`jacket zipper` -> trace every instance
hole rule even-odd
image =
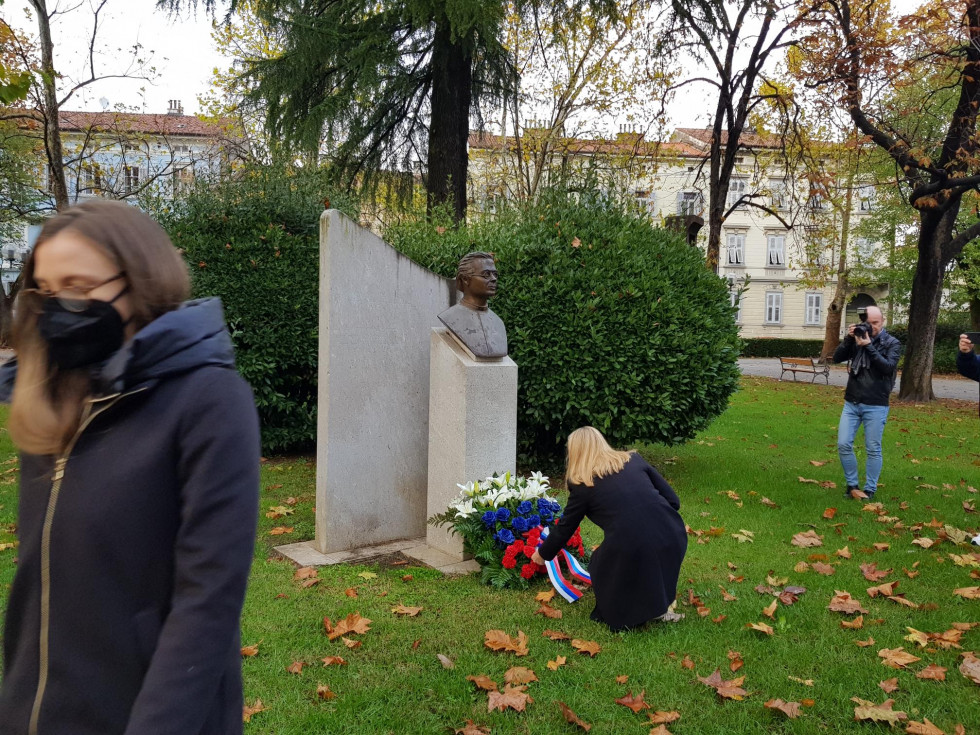
[[[140,392],[146,388],[142,388],[125,394],[119,393],[95,399],[87,399],[79,427],[55,462],[52,484],[42,529],[41,552],[41,582],[38,684],[29,723],[29,735],[37,735],[40,712],[48,677],[50,610],[50,551],[51,533],[54,515],[68,459],[81,434],[93,420],[125,396]],[[105,403],[99,409],[95,409],[96,403]]]

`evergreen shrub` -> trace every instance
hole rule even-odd
[[[327,189],[319,172],[290,171],[277,166],[247,169],[231,181],[203,184],[192,191],[169,212],[160,217],[176,246],[182,250],[191,270],[194,297],[220,296],[235,347],[238,369],[253,389],[262,427],[263,449],[268,452],[301,451],[314,446],[316,433],[319,249],[319,218],[328,197],[334,206],[351,211],[349,203]]]
[[[548,192],[537,205],[511,210],[457,229],[432,223],[404,223],[392,227],[385,238],[408,257],[442,275],[453,276],[460,256],[475,249],[494,253],[499,273],[498,293],[490,304],[507,325],[510,355],[519,366],[518,435],[520,460],[529,466],[552,467],[562,458],[566,435],[583,424],[598,427],[616,447],[651,442],[673,444],[689,439],[726,408],[728,399],[738,384],[737,358],[741,345],[725,282],[705,268],[701,252],[686,245],[681,237],[653,226],[647,218],[626,213],[626,208],[596,194],[571,195],[556,191]]]
[[[823,346],[823,339],[805,339],[761,337],[745,339],[741,355],[743,357],[757,358],[764,357],[819,357]]]

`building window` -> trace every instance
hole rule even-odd
[[[820,325],[822,316],[822,307],[823,293],[807,293],[805,299],[805,325]]]
[[[811,211],[821,211],[825,209],[826,203],[822,194],[814,191],[808,199],[807,206]]]
[[[647,190],[635,190],[635,196],[636,200],[641,210],[642,211],[651,215],[652,216],[656,214],[656,196],[655,192]]]
[[[703,201],[700,192],[694,191],[683,191],[678,193],[677,198],[677,214],[681,216],[695,215],[700,215],[703,207]]]
[[[785,234],[769,234],[767,237],[767,265],[773,267],[785,267]]]
[[[125,192],[130,193],[138,189],[140,181],[140,170],[139,166],[130,166],[124,166],[124,176]]]
[[[858,188],[859,211],[866,212],[870,212],[874,207],[874,188],[870,185],[863,185]]]
[[[81,194],[93,196],[101,196],[103,189],[101,171],[101,167],[96,163],[89,162],[82,164],[81,179]]]
[[[788,193],[786,181],[779,179],[774,179],[770,181],[771,201],[771,207],[776,211],[789,209]]]
[[[173,171],[173,187],[175,196],[186,193],[193,188],[195,177],[195,172],[193,166],[187,166]]]
[[[766,297],[765,320],[765,324],[781,324],[782,320],[782,300],[783,296],[782,292],[767,292]]]
[[[872,262],[874,255],[874,249],[872,244],[868,239],[861,237],[855,239],[855,249],[858,260],[862,263],[866,264]]]
[[[735,315],[735,323],[741,323],[742,319],[741,299],[737,291],[733,285],[730,295],[730,305],[736,310]]]
[[[745,233],[727,233],[727,264],[738,266],[744,265],[745,247]]]
[[[728,194],[727,205],[730,208],[736,206],[745,195],[747,188],[747,182],[745,179],[733,178],[730,181]]]

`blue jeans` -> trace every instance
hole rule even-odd
[[[853,449],[854,440],[860,425],[864,424],[864,437],[867,456],[866,469],[866,479],[864,492],[870,496],[875,493],[882,466],[882,437],[889,410],[889,406],[870,405],[845,401],[838,429],[838,451],[847,487],[859,487],[858,466]]]

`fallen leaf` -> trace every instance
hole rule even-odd
[[[326,666],[335,665],[342,666],[347,665],[348,662],[343,658],[339,656],[327,656],[322,659],[323,665]]]
[[[316,696],[318,699],[327,700],[333,699],[337,697],[336,693],[333,692],[328,685],[322,684],[318,684],[316,692]]]
[[[935,540],[927,537],[922,537],[913,539],[912,543],[921,547],[925,549],[929,549],[931,547],[935,544]]]
[[[811,529],[807,531],[795,534],[791,540],[792,545],[803,548],[823,546],[822,536],[820,536],[813,530]]]
[[[851,559],[851,554],[848,547],[846,546],[836,551],[835,554],[837,557],[845,559]]]
[[[827,461],[809,460],[809,463],[815,467],[819,467],[824,465],[827,464]]]
[[[652,713],[648,713],[649,720],[649,724],[658,725],[664,725],[679,720],[681,716],[678,711],[665,711],[657,710]]]
[[[835,517],[837,510],[835,507],[830,507],[826,509],[822,515],[823,518],[829,520],[833,519]],[[780,699],[776,701],[781,701]]]
[[[566,657],[562,656],[557,656],[554,661],[548,661],[546,665],[549,670],[555,671],[566,663]]]
[[[497,683],[485,675],[480,675],[475,676],[469,675],[465,678],[474,683],[478,689],[486,691],[497,691],[498,687]]]
[[[295,661],[286,667],[287,672],[294,674],[301,674],[304,667],[308,665],[308,664],[302,661]]]
[[[687,654],[681,661],[681,667],[690,670],[694,670],[695,666],[694,662],[690,658]]]
[[[268,535],[282,535],[292,533],[295,529],[292,527],[279,526],[271,529],[268,531]]]
[[[944,731],[938,728],[925,717],[922,723],[910,720],[905,732],[911,735],[945,735]]]
[[[242,646],[240,652],[243,657],[253,657],[257,655],[259,650],[259,644],[254,644],[250,645]]]
[[[665,725],[660,725],[650,730],[649,735],[672,735],[672,733],[667,729]]]
[[[862,607],[860,603],[852,597],[848,592],[844,591],[835,590],[835,594],[827,608],[833,612],[839,612],[845,614],[853,614],[858,613],[863,614],[867,614],[868,610]]]
[[[893,569],[882,570],[878,570],[876,562],[860,564],[860,569],[863,575],[868,581],[877,582],[892,573]]]
[[[853,642],[860,647],[869,647],[874,645],[875,641],[873,637],[869,637],[869,639],[865,640],[857,640]]]
[[[252,716],[267,709],[262,703],[261,699],[256,699],[253,705],[250,706],[246,704],[243,707],[243,715],[242,717],[243,723],[247,723],[251,721]]]
[[[863,627],[863,623],[864,619],[863,615],[859,615],[851,621],[847,620],[841,620],[840,624],[841,628],[848,629],[860,629]]]
[[[778,604],[778,600],[774,599],[769,606],[763,609],[762,614],[770,619],[774,619],[774,614],[777,608]]]
[[[788,676],[789,680],[800,683],[806,686],[814,686],[814,680],[810,679],[804,679],[794,676]]]
[[[860,706],[855,707],[855,721],[864,721],[885,722],[891,725],[898,724],[900,721],[908,719],[906,712],[892,710],[893,700],[889,699],[879,705],[855,697],[851,699]]]
[[[974,586],[972,587],[967,587],[954,589],[953,593],[954,595],[963,597],[966,599],[980,599],[980,586]]]
[[[974,656],[972,652],[967,652],[963,654],[964,660],[959,666],[959,670],[964,676],[980,686],[980,659]]]
[[[881,551],[885,551],[890,548],[890,544],[881,542],[872,544],[874,550]]]
[[[747,623],[746,627],[754,630],[762,632],[769,636],[772,636],[774,632],[773,628],[767,624],[761,622],[757,623]]]
[[[744,665],[744,663],[740,653],[730,650],[729,650],[727,655],[730,661],[729,667],[731,672],[734,673]]]
[[[799,717],[801,704],[797,702],[786,702],[781,699],[773,699],[764,703],[764,707],[782,712],[788,719],[795,719]]]
[[[554,597],[556,593],[555,589],[550,589],[552,590],[542,591],[537,593],[534,599],[538,602],[545,603],[549,603]]]
[[[878,656],[882,658],[882,663],[887,666],[897,669],[904,669],[909,664],[922,660],[910,653],[904,651],[903,646],[895,649],[882,649],[878,652]]]
[[[512,667],[505,672],[504,679],[506,683],[516,685],[527,684],[533,681],[539,681],[536,675],[531,669],[524,667]]]
[[[476,724],[471,720],[469,718],[463,728],[455,729],[454,735],[490,735],[491,731],[488,727]]]
[[[355,588],[347,588],[344,593],[347,597],[355,599],[358,598],[358,594]]]
[[[510,636],[503,631],[494,629],[485,632],[485,646],[495,651],[507,651],[512,652],[519,656],[527,655],[529,650],[527,645],[528,641],[527,635],[519,630],[516,638]]]
[[[587,654],[591,657],[595,657],[601,650],[600,645],[596,642],[577,639],[572,639],[571,644],[580,654]]]
[[[820,562],[815,562],[812,566],[813,570],[819,574],[826,576],[830,576],[834,574],[835,570],[833,566]]]
[[[891,693],[899,688],[898,683],[897,677],[879,682],[879,687],[887,693]]]
[[[362,641],[358,640],[354,640],[346,637],[342,637],[341,639],[344,645],[348,648],[353,650],[362,646]]]
[[[502,691],[492,691],[488,692],[488,713],[495,710],[504,711],[509,708],[518,711],[524,711],[527,703],[534,701],[526,692],[526,686],[521,686],[513,687],[507,684]]]
[[[916,678],[927,680],[945,681],[947,668],[934,664],[930,664],[916,674]]]
[[[549,630],[551,629],[544,629],[542,636],[554,641],[561,640],[570,640],[570,635],[559,631]]]
[[[393,613],[400,616],[415,617],[423,610],[423,607],[409,607],[399,604],[398,606],[391,608]]]
[[[359,612],[349,613],[344,619],[339,620],[335,626],[331,626],[329,618],[324,618],[324,626],[330,640],[350,634],[362,634],[369,631],[371,620],[360,616]]]
[[[406,582],[412,581],[414,577],[413,576],[412,574],[406,574],[401,577],[401,581]]]
[[[620,675],[615,678],[616,683],[619,684],[623,684],[627,683],[629,679],[629,675]]]
[[[547,618],[554,619],[561,619],[563,615],[562,611],[544,603],[542,603],[534,614],[539,614]]]
[[[557,703],[565,719],[569,724],[573,724],[579,726],[583,730],[587,732],[591,730],[591,725],[586,723],[579,718],[564,702],[558,701]]]
[[[437,659],[439,660],[443,668],[448,669],[455,669],[455,664],[449,657],[441,653],[436,655]]]
[[[314,567],[302,567],[297,569],[293,576],[294,581],[298,581],[306,579],[315,578],[318,573],[317,569]]]
[[[378,575],[375,572],[365,571],[358,574],[357,576],[362,578],[366,580],[377,578]]]
[[[712,674],[707,677],[697,677],[699,681],[715,689],[717,694],[723,698],[739,700],[748,695],[748,692],[741,687],[745,677],[739,677],[735,679],[727,681],[722,680],[719,669],[716,669]]]
[[[884,583],[879,585],[867,588],[866,592],[870,597],[874,598],[880,595],[888,597],[893,595],[895,589],[898,585],[898,581],[893,581],[888,583]]]
[[[635,698],[633,695],[631,690],[628,694],[615,700],[615,703],[622,705],[637,713],[644,709],[650,709],[650,707],[644,700],[645,690],[642,690]]]

